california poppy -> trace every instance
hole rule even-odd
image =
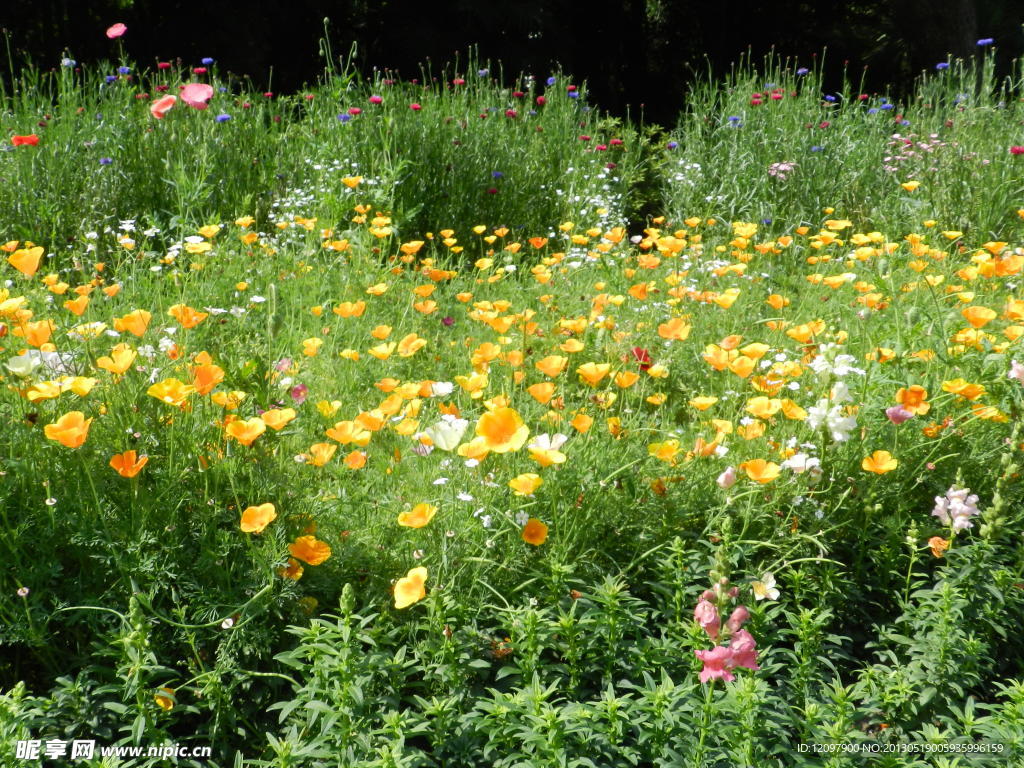
[[[428,571],[424,566],[410,569],[405,577],[398,579],[394,587],[395,609],[403,609],[424,598],[426,594],[424,584],[428,576]]]

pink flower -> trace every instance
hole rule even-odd
[[[1011,146],[1009,151],[1011,155],[1024,155],[1024,146]]]
[[[207,84],[195,83],[190,83],[183,86],[180,96],[183,102],[196,109],[201,110],[205,110],[208,106],[207,102],[213,95],[213,87]]]
[[[712,640],[716,639],[719,633],[720,625],[720,618],[716,606],[706,600],[701,599],[698,603],[694,612],[694,618],[707,633]]]
[[[725,681],[732,681],[736,678],[729,672],[732,667],[732,651],[727,646],[717,646],[709,651],[695,650],[696,657],[703,662],[704,666],[699,676],[700,683],[705,683],[713,679],[721,679]]]
[[[293,387],[292,387],[289,393],[293,401],[297,404],[301,405],[306,399],[308,395],[308,387],[303,384],[299,384]]]
[[[414,111],[420,111],[422,107],[419,103],[412,103],[409,108]]]
[[[126,24],[121,23],[116,23],[106,30],[106,36],[110,39],[115,39],[124,35],[127,30]]]
[[[729,646],[731,653],[731,660],[732,668],[742,667],[753,670],[759,670],[756,657],[755,642],[749,632],[741,629],[734,633]]]
[[[177,101],[177,97],[173,95],[166,95],[154,101],[150,107],[150,111],[153,117],[158,119],[162,119],[170,109],[174,106]]]
[[[737,474],[734,467],[730,466],[720,474],[716,480],[718,486],[723,489],[727,489],[731,487],[735,484],[737,478]]]
[[[1008,376],[1011,380],[1015,379],[1024,386],[1024,364],[1014,360],[1011,363],[1011,367]]]
[[[739,632],[743,624],[750,619],[750,614],[747,608],[741,605],[734,609],[727,622],[727,626],[730,631],[734,633]]]
[[[915,413],[907,409],[902,405],[896,405],[889,408],[885,411],[887,417],[892,423],[898,425],[914,417]]]
[[[369,102],[372,104],[377,105],[381,104],[383,100],[381,96],[377,95],[371,95],[369,98]]]

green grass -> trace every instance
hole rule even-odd
[[[608,119],[560,72],[551,85],[450,70],[429,84],[364,82],[342,67],[306,93],[268,97],[211,73],[214,95],[206,111],[179,103],[160,121],[135,94],[188,78],[173,67],[105,83],[107,70],[21,71],[0,115],[4,134],[40,138],[0,153],[2,252],[0,300],[0,541],[6,566],[0,578],[0,753],[10,762],[24,739],[95,739],[102,745],[211,745],[213,758],[178,764],[232,766],[859,765],[862,754],[800,752],[801,744],[918,745],[880,765],[965,765],[922,744],[1003,750],[970,764],[999,764],[1024,749],[1020,622],[1024,618],[1021,453],[1024,233],[1019,80],[994,84],[987,60],[942,70],[920,81],[917,99],[889,110],[847,86],[834,103],[822,98],[819,76],[773,60],[696,89],[668,134]],[[742,624],[757,652],[720,681],[697,655],[743,641]],[[957,487],[977,496],[949,520],[931,511]],[[132,478],[119,475],[109,461],[129,450],[148,460]],[[890,143],[895,132],[939,142],[911,155]],[[92,420],[77,439],[53,431],[70,413]],[[250,529],[251,508],[270,503],[277,515]],[[401,524],[423,504],[437,510],[423,526]],[[137,356],[118,370],[116,344]],[[422,567],[426,589],[408,588]]]

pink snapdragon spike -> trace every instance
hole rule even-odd
[[[887,417],[893,424],[898,425],[914,417],[915,413],[907,409],[902,405],[896,405],[889,408],[885,411]]]
[[[213,95],[213,87],[207,84],[195,83],[189,83],[182,88],[180,94],[183,102],[196,109],[205,110],[208,106],[207,102]]]
[[[721,623],[717,608],[711,603],[703,599],[698,602],[694,612],[694,618],[707,633],[712,640],[717,639]]]
[[[153,117],[158,119],[162,119],[170,109],[174,106],[177,101],[177,97],[173,95],[166,95],[154,101],[150,107],[150,111]]]
[[[736,678],[729,672],[732,667],[732,651],[727,646],[717,646],[709,651],[695,650],[696,657],[705,664],[699,675],[700,682],[705,683],[713,679],[721,679],[725,681],[732,681]]]
[[[126,24],[121,23],[115,23],[106,30],[106,36],[110,39],[116,39],[124,35],[127,30]]]

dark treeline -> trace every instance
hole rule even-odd
[[[54,67],[66,51],[83,63],[117,56],[118,46],[105,38],[104,29],[118,20],[130,28],[121,41],[128,56],[143,65],[176,57],[196,65],[202,57],[215,57],[221,70],[249,76],[257,86],[290,92],[322,76],[324,61],[319,54],[325,18],[330,18],[329,37],[335,55],[344,54],[356,43],[356,66],[365,74],[387,68],[406,78],[418,77],[428,61],[434,73],[475,47],[481,60],[501,61],[507,79],[521,71],[543,77],[557,66],[589,84],[593,98],[612,113],[643,115],[647,121],[670,123],[681,105],[686,84],[709,69],[721,74],[748,48],[756,59],[772,49],[807,66],[825,49],[826,83],[838,88],[845,67],[856,87],[864,76],[865,90],[905,93],[915,76],[949,56],[978,55],[977,39],[995,38],[1001,68],[1024,49],[1024,4],[1019,0],[719,0],[713,3],[688,0],[589,0],[583,13],[569,0],[508,0],[504,2],[387,0],[194,0],[5,0],[0,5],[0,26],[7,30],[16,67],[25,54],[40,68]]]

